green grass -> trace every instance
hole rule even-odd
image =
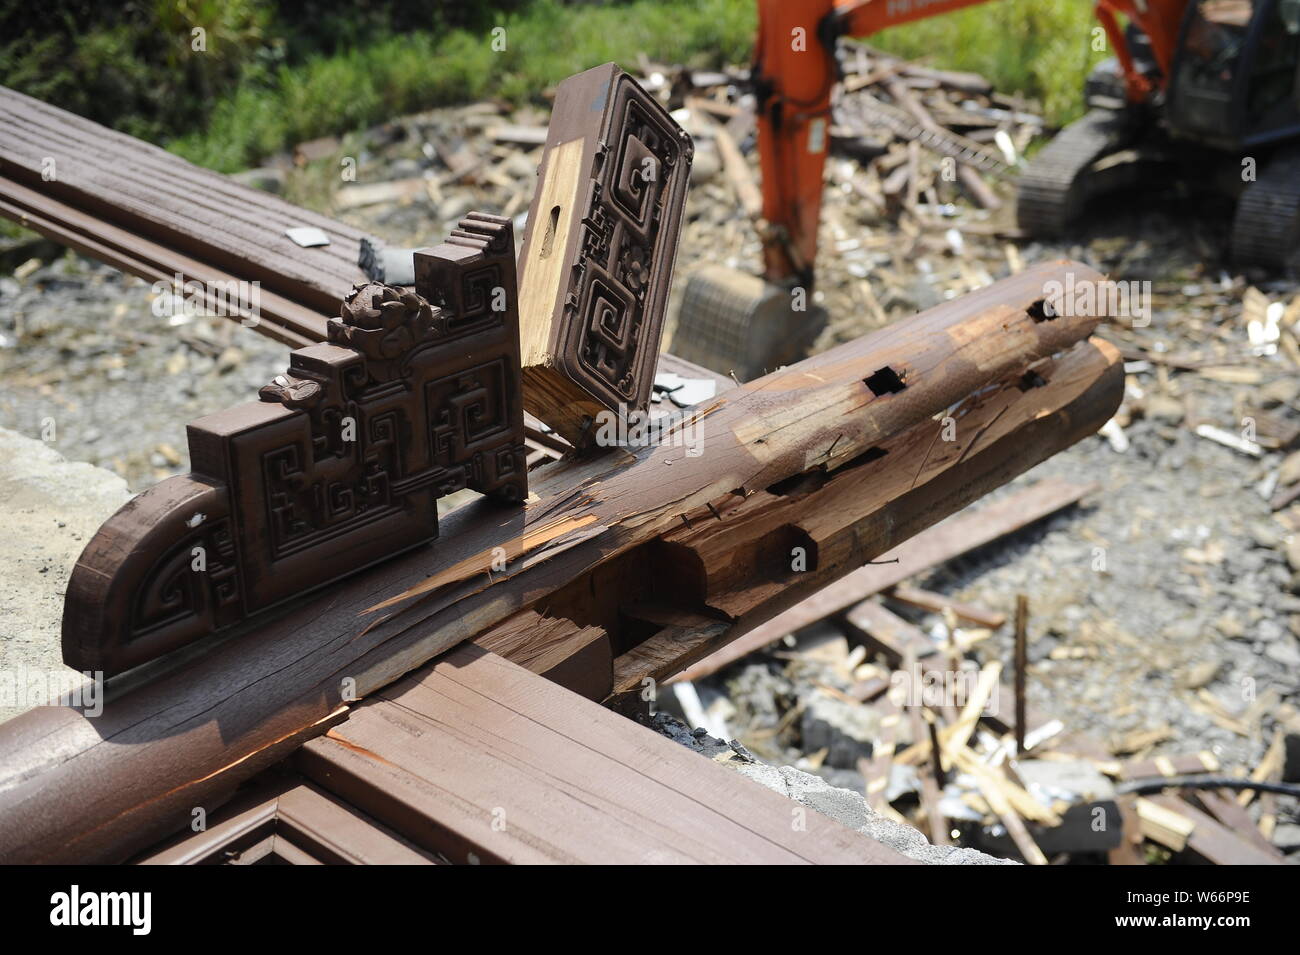
[[[633,69],[641,51],[660,62],[715,66],[747,60],[752,44],[754,10],[742,0],[639,0],[607,6],[563,6],[551,0],[538,0],[517,13],[502,15],[495,23],[505,29],[505,50],[493,50],[491,28],[388,36],[326,56],[314,56],[299,65],[254,72],[214,108],[204,129],[178,139],[168,146],[191,161],[227,172],[243,168],[262,156],[304,139],[351,130],[405,113],[493,96],[517,103],[538,99],[538,92],[573,73],[612,60]]]
[[[869,40],[872,45],[908,58],[925,58],[934,66],[981,73],[1002,93],[1021,92],[1042,102],[1046,120],[1058,126],[1083,113],[1082,88],[1091,66],[1107,55],[1091,51],[1092,30],[1098,26],[1090,3],[1079,0],[995,0],[989,3],[886,31]]]
[[[756,16],[751,0],[635,0],[603,6],[565,6],[551,0],[538,0],[495,21],[506,29],[507,50],[494,52],[487,29],[387,36],[359,46],[270,71],[255,72],[216,105],[205,128],[172,142],[170,147],[190,160],[224,171],[240,169],[296,141],[350,130],[407,112],[491,96],[514,102],[536,100],[538,91],[577,71],[611,60],[633,68],[640,52],[659,62],[707,67],[749,61]],[[1082,113],[1081,91],[1088,69],[1099,57],[1088,46],[1094,22],[1090,6],[1080,0],[996,0],[990,4],[893,29],[870,40],[881,48],[939,66],[982,73],[1002,92],[1021,92],[1041,101],[1049,122],[1060,124]]]
[[[225,172],[246,168],[299,141],[354,130],[406,113],[488,97],[540,103],[539,91],[573,73],[610,60],[635,69],[640,53],[658,62],[710,67],[749,61],[756,24],[755,0],[611,0],[602,4],[564,4],[556,0],[489,0],[471,5],[459,0],[384,0],[361,7],[337,0],[148,0],[112,8],[91,0],[46,0],[35,9],[23,0],[0,0],[0,75],[9,86],[137,136],[157,142],[198,163]],[[985,5],[887,31],[868,42],[936,66],[981,72],[1002,92],[1020,91],[1043,102],[1048,120],[1060,123],[1080,113],[1082,80],[1096,55],[1090,53],[1091,5],[1081,0],[995,0]],[[192,51],[189,31],[196,25],[207,30],[207,51]],[[492,50],[492,27],[506,29],[506,50]]]

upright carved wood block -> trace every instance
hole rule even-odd
[[[566,79],[558,88],[521,257],[521,345],[526,408],[578,447],[590,444],[595,435],[594,419],[599,412],[645,410],[652,386],[693,152],[690,138],[655,100],[612,62]]]
[[[137,496],[106,522],[82,553],[69,582],[63,621],[63,654],[70,667],[116,674],[438,536],[437,498],[467,487],[511,503],[527,498],[513,235],[509,219],[471,213],[444,244],[416,254],[418,279],[415,293],[375,283],[356,287],[328,328],[329,342],[291,352],[289,369],[260,390],[259,400],[202,418],[188,426],[192,473],[172,478]]]

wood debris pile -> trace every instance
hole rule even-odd
[[[1170,725],[1105,738],[1073,730],[1056,717],[1027,704],[1025,682],[1034,678],[1025,650],[1033,624],[1026,599],[1009,615],[910,585],[900,575],[959,557],[971,547],[1014,531],[1095,487],[1049,488],[1043,484],[957,519],[958,530],[942,540],[932,528],[898,548],[899,573],[880,563],[854,583],[857,599],[843,611],[816,620],[817,609],[788,611],[792,634],[744,661],[745,643],[684,671],[669,703],[689,722],[769,763],[789,762],[836,785],[862,792],[872,809],[922,830],[934,844],[967,846],[1036,864],[1103,862],[1126,864],[1205,862],[1217,864],[1280,864],[1300,846],[1286,845],[1279,828],[1279,801],[1294,797],[1233,785],[1240,780],[1287,786],[1300,768],[1300,715],[1269,690],[1240,712],[1229,712],[1214,694],[1199,689],[1200,704],[1213,721],[1245,736],[1260,736],[1266,714],[1278,715],[1264,758],[1255,766],[1225,765],[1212,752],[1181,745]],[[846,602],[850,591],[837,584],[835,597],[822,599],[822,609]],[[1086,654],[1086,646],[1053,649],[1051,660]],[[1015,633],[1010,655],[998,652],[998,631]]]
[[[843,42],[840,59],[845,72],[834,93],[818,262],[818,298],[835,317],[824,345],[980,287],[1024,267],[1019,251],[1002,237],[1013,236],[1013,177],[1029,144],[1045,125],[1030,101],[996,92],[983,77],[931,68],[885,54],[859,43]],[[761,259],[754,221],[761,213],[753,95],[746,90],[744,73],[694,73],[666,82],[680,117],[697,141],[697,175],[693,198],[698,212],[687,229],[687,241],[702,248],[743,250],[721,264],[759,272]]]
[[[817,296],[836,318],[823,345],[844,340],[987,284],[1024,267],[1021,254],[1003,238],[1013,235],[1012,180],[1029,142],[1044,129],[1032,102],[997,92],[980,76],[928,68],[846,40],[831,127]],[[489,101],[404,117],[369,131],[358,141],[327,138],[305,143],[261,169],[245,174],[247,181],[277,189],[292,166],[330,175],[329,211],[399,247],[425,245],[473,208],[518,218],[516,232],[521,233],[546,135],[547,110],[531,106],[515,109]],[[704,260],[758,273],[762,260],[754,221],[762,215],[753,98],[743,67],[721,72],[694,71],[643,60],[633,74],[691,134],[697,145],[679,260],[681,272]],[[313,203],[312,189],[288,188],[291,198]]]

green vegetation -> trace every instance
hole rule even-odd
[[[574,72],[611,59],[633,67],[640,52],[658,61],[706,67],[747,61],[757,16],[752,0],[612,0],[603,4],[564,4],[557,0],[388,0],[361,8],[341,0],[147,0],[110,9],[94,0],[0,0],[0,77],[14,88],[137,136],[166,145],[188,159],[224,171],[235,171],[295,142],[369,125],[403,113],[490,96],[518,102],[538,99],[538,91]],[[947,67],[980,71],[1005,91],[1020,91],[1044,100],[1051,119],[1066,119],[1078,112],[1083,78],[1091,60],[1087,45],[1092,6],[1082,0],[997,0],[985,6],[892,30],[872,41],[891,51]],[[494,51],[492,29],[505,27],[505,50]],[[195,29],[202,29],[202,49],[196,49]]]
[[[214,107],[205,129],[174,142],[171,148],[194,161],[223,170],[240,169],[254,158],[305,138],[341,132],[419,109],[494,96],[518,103],[537,98],[538,91],[570,74],[612,59],[634,69],[639,51],[663,62],[715,66],[747,59],[752,43],[753,11],[740,0],[642,0],[604,6],[562,6],[553,0],[537,0],[519,11],[500,15],[491,26],[385,36],[330,55],[313,55],[300,63],[243,83]],[[504,27],[505,50],[493,50],[493,26]]]
[[[1106,55],[1091,52],[1091,31],[1098,25],[1088,0],[994,0],[988,3],[887,31],[869,41],[880,48],[908,58],[926,58],[933,66],[982,73],[1003,93],[1021,92],[1042,101],[1048,121],[1060,125],[1083,113],[1082,89],[1091,66]]]

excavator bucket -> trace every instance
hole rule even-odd
[[[722,266],[708,265],[695,270],[688,278],[670,348],[674,354],[723,374],[731,374],[745,382],[805,357],[829,318],[825,309],[812,303],[806,290],[772,284],[755,275]]]

